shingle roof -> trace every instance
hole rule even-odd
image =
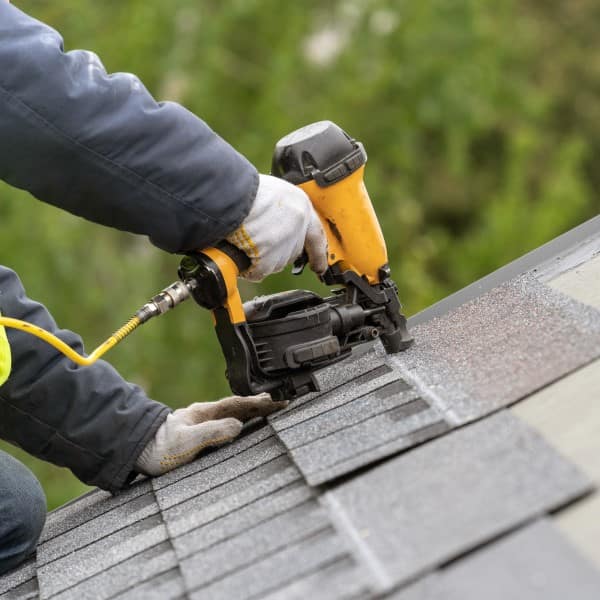
[[[97,490],[51,513],[34,559],[0,579],[0,599],[168,598],[385,598],[397,600],[473,600],[483,598],[600,598],[600,461],[600,407],[597,401],[600,378],[600,218],[596,218],[414,317],[410,322],[417,344],[407,352],[388,357],[379,345],[357,351],[352,357],[317,374],[322,391],[302,398],[264,422],[253,422],[240,439],[162,477],[138,482],[118,497]]]

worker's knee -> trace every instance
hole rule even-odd
[[[7,454],[0,452],[0,574],[14,567],[24,560],[35,548],[45,522],[46,514],[46,500],[42,489],[39,483],[32,473],[22,464]]]

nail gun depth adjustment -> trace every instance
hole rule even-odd
[[[250,265],[248,257],[236,248],[226,243],[188,255],[180,262],[179,275],[198,304],[213,311],[216,332],[227,362],[227,377],[233,392],[240,395],[268,392],[277,400],[291,399],[319,389],[313,371],[346,357],[356,345],[379,338],[389,354],[408,348],[412,342],[400,304],[397,287],[390,277],[386,248],[381,229],[363,181],[366,156],[363,146],[330,121],[322,121],[300,129],[281,139],[276,145],[271,172],[302,188],[308,195],[322,223],[328,242],[328,268],[321,279],[328,285],[341,286],[325,299],[310,291],[294,290],[257,298],[243,305],[237,288],[237,276]],[[298,273],[306,262],[305,258],[295,265]]]

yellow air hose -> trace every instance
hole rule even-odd
[[[107,352],[131,333],[140,325],[152,318],[165,313],[190,297],[191,290],[195,287],[195,282],[191,281],[182,282],[178,281],[172,284],[163,290],[137,311],[135,315],[98,347],[88,356],[83,356],[53,334],[35,325],[21,320],[0,315],[0,326],[17,329],[39,338],[55,348],[76,364],[83,366],[88,366],[93,364]]]
[[[78,365],[85,366],[91,365],[138,327],[142,322],[139,317],[135,316],[124,325],[99,346],[87,357],[80,354],[56,336],[45,330],[33,324],[20,320],[8,317],[0,317],[0,326],[17,329],[23,331],[41,339],[52,346]]]

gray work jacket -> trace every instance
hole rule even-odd
[[[259,182],[255,168],[192,113],[175,103],[157,103],[135,76],[127,74],[107,75],[97,56],[84,50],[64,53],[60,34],[8,4],[0,1],[0,179],[28,191],[37,198],[104,225],[148,236],[153,244],[169,252],[182,252],[210,245],[235,229],[249,212]],[[0,388],[0,436],[45,460],[70,468],[82,481],[116,492],[132,478],[134,461],[168,414],[169,408],[148,398],[141,389],[126,382],[105,361],[83,369],[62,358],[51,348],[16,330],[8,331],[14,365],[10,379]],[[30,321],[54,332],[81,352],[81,340],[71,332],[59,330],[44,307],[28,299],[15,272],[0,266],[0,313]]]

